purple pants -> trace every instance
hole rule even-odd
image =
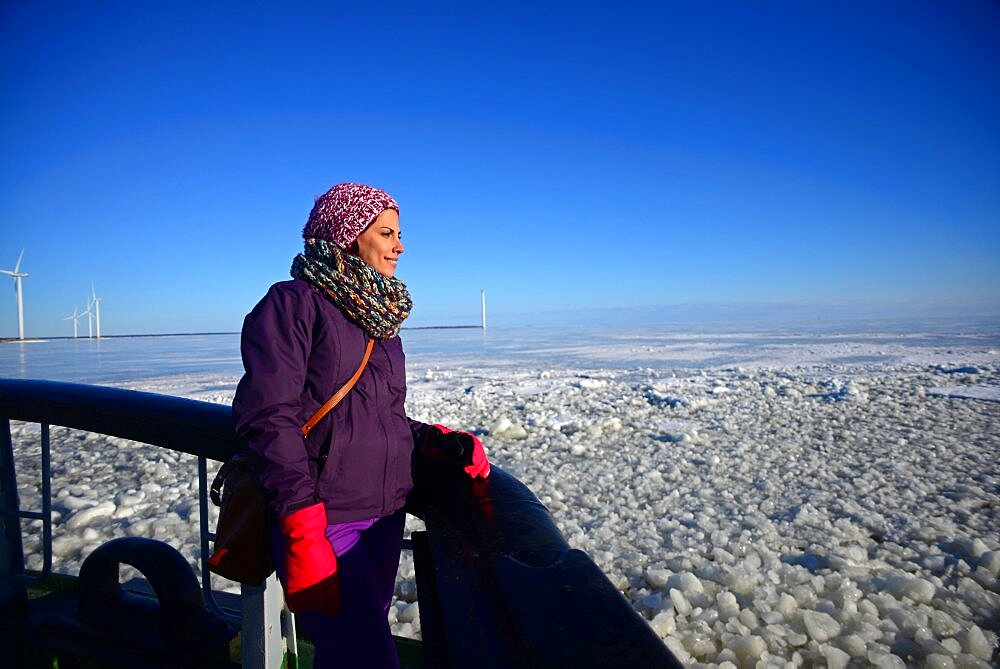
[[[296,613],[296,620],[315,647],[314,667],[318,669],[360,667],[399,668],[399,661],[387,619],[395,586],[405,521],[405,512],[401,510],[392,515],[379,519],[365,530],[366,522],[329,526],[327,533],[334,546],[349,544],[348,548],[337,556],[341,593],[341,611],[336,617],[316,612]],[[273,545],[278,576],[285,585],[284,538],[277,532]]]

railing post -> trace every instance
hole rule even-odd
[[[242,624],[241,637],[241,647],[242,667],[252,669],[280,669],[284,654],[281,623],[281,610],[283,599],[283,592],[276,575],[272,573],[261,586],[241,585]]]
[[[51,476],[50,425],[46,423],[41,423],[41,479],[43,538],[43,564],[40,577],[46,577],[51,573],[53,554]]]
[[[9,603],[23,591],[23,585],[17,579],[24,574],[24,561],[20,519],[17,514],[19,507],[14,457],[9,420],[3,417],[0,421],[0,512],[0,551],[0,608]]]

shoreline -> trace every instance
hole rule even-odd
[[[194,332],[172,333],[124,334],[104,335],[97,337],[50,336],[42,337],[30,337],[23,339],[12,337],[0,337],[0,344],[7,343],[42,343],[52,340],[89,340],[112,339],[139,338],[179,337],[194,336],[207,336],[240,335],[239,331],[223,332]],[[404,331],[429,330],[484,329],[478,325],[441,325],[437,326],[426,326],[404,327],[400,329]]]

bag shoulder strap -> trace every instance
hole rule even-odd
[[[362,374],[369,360],[374,344],[374,339],[368,339],[367,345],[360,366],[354,374],[327,402],[322,405],[302,427],[303,436],[308,436],[311,431],[319,421],[343,399],[350,391],[356,383]]]

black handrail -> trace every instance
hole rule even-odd
[[[233,432],[231,407],[223,405],[151,393],[108,387],[38,380],[0,379],[0,415],[11,419],[74,428],[142,442],[224,462],[241,448],[239,441]]]
[[[427,666],[528,667],[680,667],[668,649],[586,554],[570,548],[545,507],[525,485],[495,465],[489,479],[471,481],[458,469],[431,462],[416,461],[414,486],[406,510],[424,519],[428,530],[414,535],[414,550]],[[0,417],[86,430],[147,443],[223,462],[243,447],[233,432],[230,406],[121,389],[44,381],[0,379]]]

